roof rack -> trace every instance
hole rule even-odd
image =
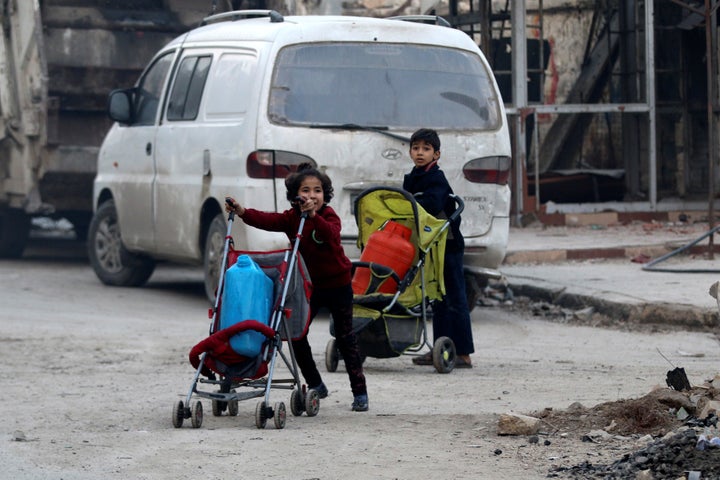
[[[201,26],[222,21],[234,21],[251,17],[262,17],[266,16],[270,18],[270,23],[280,23],[284,21],[284,17],[278,12],[274,10],[235,10],[233,11],[220,13],[206,17],[200,23]]]
[[[409,21],[423,23],[427,23],[431,22],[436,25],[452,28],[451,24],[447,20],[442,17],[434,15],[404,15],[400,16],[389,17],[389,19],[396,20]]]

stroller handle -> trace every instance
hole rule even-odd
[[[456,207],[455,211],[449,218],[450,221],[454,220],[460,216],[463,211],[465,206],[464,202],[461,197],[455,194],[450,194],[449,197],[456,203]]]
[[[228,217],[228,221],[231,225],[234,219],[235,213],[234,211],[230,211]],[[225,200],[226,204],[232,208],[233,204],[232,198],[230,197],[226,197]],[[230,229],[227,230],[230,231]]]

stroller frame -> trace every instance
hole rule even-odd
[[[292,249],[274,252],[240,252],[233,250],[231,232],[235,213],[229,214],[217,293],[213,307],[209,311],[211,320],[209,332],[210,336],[220,334],[232,328],[239,331],[252,330],[262,333],[266,338],[260,356],[248,360],[244,367],[239,369],[228,366],[228,375],[221,375],[218,380],[213,373],[208,379],[200,377],[208,365],[208,351],[200,353],[199,363],[184,402],[180,400],[173,405],[172,420],[175,428],[180,428],[184,420],[189,418],[193,428],[200,428],[203,420],[203,410],[201,401],[192,402],[193,395],[211,400],[213,415],[220,416],[226,410],[231,417],[238,414],[238,402],[252,398],[265,397],[256,405],[255,422],[257,428],[265,428],[268,419],[272,419],[276,428],[283,429],[286,421],[286,410],[284,402],[277,402],[270,407],[270,389],[292,390],[290,401],[292,415],[299,416],[304,412],[310,417],[317,416],[320,404],[318,391],[305,387],[301,382],[299,370],[292,346],[292,335],[286,319],[292,313],[285,307],[291,280],[300,258],[298,251],[307,214],[303,213]],[[218,331],[220,323],[219,315],[227,265],[231,253],[265,254],[285,252],[279,276],[282,292],[274,305],[268,326],[252,320],[241,321],[223,330]],[[278,354],[290,371],[292,378],[273,379]],[[258,378],[241,378],[249,372],[254,372],[269,361],[267,373]],[[199,384],[219,385],[220,391],[215,392],[198,389]],[[283,339],[287,340],[289,355],[285,354],[282,349]],[[238,392],[242,387],[250,390]],[[302,333],[306,335],[307,323]]]
[[[426,265],[427,257],[435,247],[434,255],[442,256],[444,252],[444,242],[451,222],[461,214],[465,203],[456,195],[450,196],[456,204],[455,212],[447,219],[436,219],[423,210],[413,195],[403,189],[384,186],[377,186],[365,190],[355,199],[355,213],[358,226],[358,247],[363,250],[371,234],[384,228],[389,221],[399,221],[412,229],[415,242],[417,260],[401,278],[391,267],[373,262],[353,261],[353,272],[359,268],[369,268],[371,280],[366,294],[354,296],[353,330],[358,337],[362,357],[390,358],[404,354],[416,355],[427,346],[433,354],[433,364],[438,373],[449,373],[454,368],[456,357],[454,342],[449,337],[440,337],[431,345],[428,333],[428,307],[433,300],[429,296],[440,297],[444,291],[444,282],[442,272],[434,272],[437,285],[433,293],[428,295],[426,276]],[[397,349],[393,346],[387,319],[394,311],[415,322],[419,319],[422,326],[411,342],[403,342]],[[360,207],[361,202],[371,194],[389,203],[381,208],[389,215],[371,219],[359,217],[364,214]],[[331,372],[336,371],[340,357],[334,338],[327,343],[325,355],[326,367]],[[395,280],[397,288],[393,294],[382,294],[377,292],[380,281],[391,278]],[[419,287],[418,303],[411,305],[403,304],[406,290]],[[397,205],[408,203],[412,213],[398,212],[396,217],[392,217],[389,202],[393,202]],[[377,312],[377,317],[369,321],[359,319],[357,313],[366,306]],[[378,340],[389,344],[376,349]],[[421,215],[428,222],[421,225]],[[395,321],[402,322],[402,316]],[[416,279],[419,275],[419,286]]]

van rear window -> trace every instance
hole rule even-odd
[[[489,73],[478,56],[470,52],[448,48],[422,45],[363,43],[323,43],[288,46],[279,52],[273,75],[268,113],[271,121],[282,125],[347,124],[408,129],[431,127],[440,129],[491,130],[499,128],[500,100],[495,94]]]

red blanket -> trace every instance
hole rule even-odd
[[[243,331],[254,330],[269,338],[274,338],[275,330],[262,323],[254,320],[245,320],[215,333],[193,347],[189,354],[189,362],[197,369],[200,364],[201,353],[207,353],[201,373],[209,378],[215,372],[226,376],[226,369],[222,367],[245,362],[250,360],[246,357],[238,354],[231,348],[229,341],[231,337]],[[267,374],[267,367],[264,362],[251,378],[259,378]]]

